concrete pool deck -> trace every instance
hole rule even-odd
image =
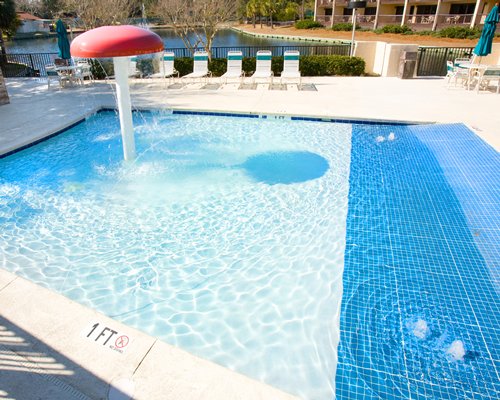
[[[286,399],[292,396],[175,348],[5,271],[0,270],[0,393],[0,397],[27,399],[85,399],[126,398],[132,394],[135,399]],[[452,123],[463,122],[496,149],[500,150],[500,95],[488,92],[468,92],[459,87],[447,89],[444,79],[400,80],[396,78],[304,78],[303,83],[314,83],[318,91],[298,91],[291,84],[287,91],[269,90],[263,85],[254,90],[237,90],[235,83],[217,90],[201,89],[196,85],[181,89],[165,90],[162,83],[149,80],[135,81],[132,90],[133,104],[138,107],[188,109],[319,116],[340,118]],[[109,86],[102,83],[64,89],[47,89],[46,82],[30,79],[8,79],[6,83],[12,104],[0,107],[0,155],[73,124],[101,107],[114,107],[114,99]]]

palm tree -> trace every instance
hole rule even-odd
[[[258,4],[259,0],[251,0],[247,3],[246,8],[246,16],[252,18],[253,29],[256,25],[256,18],[258,11]]]

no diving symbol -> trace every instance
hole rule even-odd
[[[128,345],[129,341],[129,339],[127,336],[123,335],[121,336],[120,336],[116,339],[115,344],[116,348],[122,348]]]

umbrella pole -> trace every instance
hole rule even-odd
[[[113,57],[117,94],[117,99],[123,146],[124,158],[127,162],[135,159],[135,143],[132,119],[131,103],[128,80],[128,65],[129,61],[128,57]]]

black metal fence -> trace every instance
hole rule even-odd
[[[246,46],[216,47],[212,48],[212,58],[226,58],[229,51],[242,51],[244,57],[255,57],[258,50],[270,50],[274,56],[282,56],[286,50],[298,50],[301,55],[349,55],[350,43],[337,43],[339,44],[308,46],[304,45],[276,46]],[[457,58],[471,57],[473,48],[469,47],[418,47],[417,76],[446,76],[446,61],[452,61]],[[4,77],[23,77],[46,76],[45,65],[52,64],[58,53],[31,53],[29,54],[8,54],[4,57],[0,54],[0,65]],[[187,48],[175,48],[166,50],[173,51],[176,57],[192,57],[192,53]]]
[[[285,51],[290,50],[297,50],[302,55],[349,55],[350,45],[349,43],[337,43],[339,44],[319,45],[315,46],[305,45],[273,46],[245,46],[215,47],[211,49],[213,58],[226,58],[229,51],[240,51],[243,53],[243,57],[255,57],[258,50],[270,50],[273,56],[283,56]],[[183,48],[177,48],[175,49],[166,49],[169,51],[173,51],[176,57],[192,57],[192,54],[189,49]]]
[[[462,58],[471,57],[473,48],[471,47],[419,47],[418,52],[416,76],[445,76],[447,72],[446,65],[446,61],[453,61],[457,58]]]
[[[0,65],[4,77],[25,77],[46,76],[45,65],[53,64],[54,59],[58,57],[58,53],[30,53],[28,54],[7,54],[6,56],[0,55]]]
[[[24,77],[47,76],[45,66],[53,63],[54,59],[58,57],[57,53],[31,53],[29,54],[7,54],[5,59],[0,54],[0,65],[4,77]],[[244,57],[255,57],[258,50],[270,50],[274,56],[282,56],[286,50],[298,50],[301,55],[349,55],[350,44],[338,43],[340,44],[311,46],[270,46],[246,47],[242,46],[222,47],[216,47],[212,48],[212,58],[226,58],[228,51],[242,51]],[[187,48],[175,48],[166,50],[173,51],[176,57],[192,57],[192,53]]]

